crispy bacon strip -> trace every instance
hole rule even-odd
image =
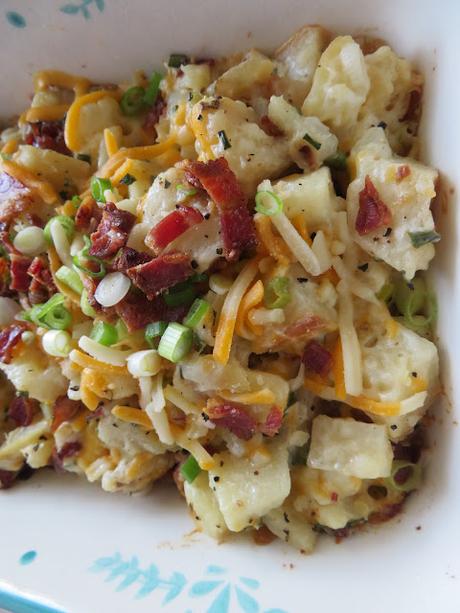
[[[15,323],[3,329],[0,333],[0,361],[6,364],[10,363],[13,355],[13,350],[21,340],[22,333],[27,329],[26,325],[21,323]]]
[[[176,210],[170,213],[151,229],[145,240],[146,245],[150,248],[157,254],[161,252],[165,247],[191,227],[200,223],[204,220],[202,214],[195,208],[187,206],[180,206]]]
[[[8,417],[15,422],[16,426],[27,426],[31,424],[34,416],[40,410],[40,406],[37,400],[22,395],[14,398],[10,403],[8,410]]]
[[[240,439],[245,440],[249,440],[257,432],[257,424],[253,417],[246,412],[243,408],[231,403],[225,403],[217,406],[208,407],[207,413],[210,418],[216,425],[227,429]]]
[[[315,340],[311,340],[306,346],[302,357],[302,361],[305,365],[306,369],[314,372],[323,377],[327,376],[332,367],[333,361],[332,354],[321,344]]]
[[[10,256],[10,273],[11,277],[10,288],[12,290],[23,292],[27,292],[31,283],[31,278],[28,274],[28,270],[32,262],[30,258],[13,252]]]
[[[273,122],[271,120],[267,115],[263,115],[260,120],[260,126],[263,131],[268,135],[274,137],[278,137],[284,135],[283,131],[279,129],[277,125]]]
[[[91,234],[91,246],[89,252],[90,255],[102,258],[107,258],[116,254],[119,249],[125,245],[129,234],[136,220],[135,216],[128,212],[120,210],[112,203],[107,203],[104,208],[101,220],[96,231]]]
[[[143,129],[148,132],[156,135],[156,126],[161,116],[166,108],[166,103],[161,93],[160,92],[151,108],[147,112],[143,125]]]
[[[276,435],[279,431],[282,423],[283,417],[283,412],[278,406],[273,406],[270,410],[268,414],[264,424],[261,426],[260,431],[267,436],[272,437]]]
[[[193,176],[197,179],[217,206],[219,211],[222,236],[224,247],[224,255],[228,262],[237,260],[242,252],[253,248],[257,245],[257,241],[254,223],[248,209],[246,197],[235,175],[229,166],[225,158],[221,157],[215,160],[211,160],[205,163],[201,162],[188,162],[186,169],[188,182]]]
[[[174,307],[169,307],[160,296],[156,297],[152,300],[148,300],[146,296],[138,291],[130,291],[126,297],[120,302],[115,307],[117,315],[122,318],[127,327],[130,332],[144,328],[147,324],[157,321],[175,322],[182,321],[188,310],[189,306],[185,305]]]
[[[360,235],[364,235],[376,230],[383,226],[390,226],[392,219],[391,212],[385,203],[381,200],[378,192],[368,174],[365,178],[365,184],[363,189],[359,194],[359,208],[355,223],[356,230]]]
[[[54,294],[57,290],[50,271],[47,265],[43,259],[37,256],[32,261],[27,271],[27,272],[32,278],[29,289],[28,296],[31,304],[37,304],[45,302],[50,296]]]
[[[91,233],[95,231],[101,221],[102,215],[102,210],[97,205],[94,199],[85,199],[78,208],[75,215],[75,225],[78,230]]]
[[[50,149],[65,155],[72,155],[65,143],[64,134],[64,120],[60,120],[58,121],[40,121],[28,124],[25,140],[26,144],[34,146],[43,149]]]
[[[165,290],[185,280],[193,274],[190,257],[186,254],[177,252],[164,254],[146,263],[130,268],[126,272],[136,286],[140,288],[147,296],[149,301]]]

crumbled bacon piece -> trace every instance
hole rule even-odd
[[[160,253],[164,248],[191,227],[200,223],[204,220],[202,214],[196,209],[190,206],[179,206],[176,210],[170,213],[151,229],[144,242],[156,253]]]
[[[43,258],[37,256],[32,261],[27,271],[27,272],[32,278],[29,289],[28,296],[31,304],[37,304],[45,302],[50,296],[56,293],[57,289],[54,283],[52,275],[46,263]]]
[[[410,166],[406,165],[399,165],[397,169],[396,174],[396,178],[397,182],[400,182],[411,174],[411,171]]]
[[[257,424],[253,417],[247,413],[244,409],[234,404],[226,403],[220,405],[208,407],[207,413],[214,424],[227,429],[240,439],[245,440],[249,440],[256,432],[257,428]]]
[[[391,212],[384,202],[381,200],[378,192],[368,175],[365,177],[365,183],[364,187],[359,194],[359,208],[355,223],[356,231],[361,235],[367,234],[383,226],[387,226],[391,225],[392,217]]]
[[[18,475],[18,471],[12,471],[4,470],[0,469],[0,489],[7,489],[11,488]]]
[[[307,369],[323,377],[327,376],[332,367],[333,361],[332,354],[321,344],[315,340],[311,340],[306,346],[302,357],[302,361]]]
[[[32,201],[31,193],[28,187],[6,172],[0,172],[0,222],[4,222],[8,223],[13,219],[22,213],[31,205]]]
[[[10,281],[9,263],[6,258],[2,257],[0,260],[0,296],[7,297],[15,294],[9,287]]]
[[[246,197],[236,177],[225,158],[221,157],[215,160],[211,160],[205,163],[201,162],[188,162],[186,167],[187,177],[191,175],[197,178],[200,183],[218,207],[224,248],[224,256],[229,261],[236,261],[242,252],[253,248],[258,244],[253,220],[248,209]]]
[[[22,334],[27,328],[24,323],[15,323],[3,329],[0,333],[0,361],[7,364],[11,361],[14,349],[20,341]]]
[[[39,402],[32,398],[20,395],[15,397],[10,403],[8,409],[8,417],[14,421],[17,426],[27,426],[31,424],[34,416],[39,411],[40,407]]]
[[[265,435],[271,437],[275,436],[279,431],[282,423],[283,417],[283,412],[278,406],[273,406],[270,410],[266,418],[265,423],[261,426],[260,431]]]
[[[54,432],[63,422],[72,420],[77,415],[79,411],[83,409],[82,402],[69,399],[68,397],[63,395],[57,398],[53,406],[53,419],[51,429]]]
[[[127,270],[127,274],[136,286],[140,288],[147,296],[148,299],[151,299],[165,290],[185,280],[193,274],[190,257],[186,254],[178,252],[163,254],[147,263],[136,266]]]
[[[64,444],[62,448],[58,451],[56,453],[57,458],[62,461],[66,458],[74,456],[80,452],[82,448],[82,444],[78,441],[72,441]]]
[[[50,149],[65,155],[72,155],[65,143],[64,132],[64,120],[60,120],[58,121],[40,121],[28,124],[27,135],[26,133],[25,140],[26,144],[34,146],[43,149]]]
[[[402,511],[403,506],[403,502],[398,502],[400,503],[395,503],[386,505],[379,511],[371,513],[368,519],[370,524],[378,524],[386,522],[392,519]]]
[[[398,121],[413,121],[418,119],[420,114],[422,94],[422,88],[420,87],[415,89],[410,92],[408,104],[406,111],[403,117]]]
[[[121,272],[125,272],[129,268],[142,264],[146,263],[152,259],[147,253],[143,252],[138,252],[137,250],[127,247],[120,248],[121,249],[112,263],[112,269]]]
[[[143,129],[148,132],[156,134],[156,126],[161,116],[166,108],[166,103],[160,91],[155,101],[151,108],[148,110],[143,123]]]
[[[275,137],[283,136],[283,131],[279,129],[277,125],[273,122],[271,120],[267,115],[263,115],[260,120],[260,126],[265,133],[270,136]]]
[[[127,211],[123,211],[119,209],[112,203],[107,203],[104,208],[101,220],[96,231],[91,234],[91,246],[89,252],[90,255],[102,258],[110,257],[116,254],[119,249],[125,245],[129,234],[135,222],[136,217]]]
[[[290,339],[296,340],[297,339],[307,337],[314,333],[318,332],[327,328],[327,322],[317,315],[307,315],[302,319],[295,322],[286,327],[283,332],[283,335]]]
[[[130,291],[126,297],[115,306],[116,313],[124,322],[130,332],[144,328],[147,324],[157,321],[176,322],[182,320],[188,311],[188,305],[184,305],[176,307],[169,307],[160,296],[149,301],[145,295],[137,291]]]
[[[78,208],[75,215],[75,225],[78,230],[88,233],[92,233],[97,229],[102,217],[102,210],[97,205],[94,199],[85,199]]]
[[[31,278],[28,274],[28,270],[32,260],[25,256],[13,252],[10,256],[10,274],[11,276],[10,289],[17,291],[24,292],[28,291],[31,282]]]

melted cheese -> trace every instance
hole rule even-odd
[[[43,90],[51,86],[59,87],[65,89],[73,90],[77,96],[80,96],[88,90],[91,84],[90,80],[80,76],[75,76],[61,71],[53,70],[38,71],[34,76],[34,82],[35,90]]]
[[[62,119],[65,115],[69,108],[69,105],[65,104],[55,104],[57,105],[52,105],[40,107],[35,107],[29,108],[25,115],[25,121],[33,123],[43,121],[54,121]]]

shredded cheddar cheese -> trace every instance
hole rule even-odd
[[[262,330],[260,326],[255,325],[248,319],[248,315],[251,310],[262,302],[264,295],[264,287],[262,281],[258,280],[248,291],[243,298],[237,315],[236,324],[235,328],[238,335],[251,340],[252,336],[246,329],[246,324],[248,324],[254,334],[261,334]]]
[[[40,107],[31,107],[26,113],[25,117],[25,121],[33,123],[43,121],[54,121],[62,119],[65,115],[69,108],[69,105],[65,104],[55,104],[57,105],[52,105]]]
[[[120,405],[116,405],[112,410],[111,413],[120,420],[139,425],[143,427],[147,430],[152,430],[153,428],[152,422],[146,413],[140,409],[137,409],[132,407]]]
[[[71,75],[71,74],[55,70],[38,71],[34,76],[34,82],[35,90],[38,91],[43,90],[51,86],[58,87],[65,89],[73,90],[77,96],[81,96],[88,90],[91,85],[91,81],[84,77]]]
[[[117,139],[113,132],[110,128],[104,128],[104,140],[107,153],[109,157],[115,155],[119,149]]]

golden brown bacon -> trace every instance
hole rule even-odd
[[[90,255],[102,258],[110,257],[116,254],[119,249],[125,245],[129,234],[136,220],[135,216],[128,212],[120,210],[112,203],[107,203],[104,208],[101,220],[96,231],[91,234],[91,246],[89,251]]]
[[[129,268],[143,264],[153,259],[145,252],[140,252],[128,247],[122,247],[112,264],[113,270],[121,272],[125,272]]]
[[[214,424],[227,429],[240,439],[245,440],[249,440],[257,432],[257,424],[254,418],[239,406],[231,403],[223,403],[223,404],[207,408],[207,414]]]
[[[199,182],[218,207],[224,248],[224,255],[227,261],[234,261],[238,259],[242,252],[252,249],[257,245],[257,241],[254,223],[248,209],[246,197],[235,175],[224,158],[222,157],[215,160],[211,160],[205,163],[201,162],[188,162],[186,166],[186,175],[189,182],[193,182],[194,178]]]
[[[58,121],[40,121],[28,124],[25,139],[26,144],[34,146],[43,149],[50,149],[62,154],[71,155],[71,153],[65,144],[64,133],[64,120]]]
[[[306,346],[302,357],[302,361],[305,365],[306,369],[312,371],[321,376],[324,377],[328,374],[332,367],[333,360],[332,355],[324,346],[315,340],[311,340]]]
[[[0,361],[6,364],[10,362],[13,356],[13,350],[21,340],[22,333],[28,328],[24,323],[15,323],[3,329],[0,333]]]
[[[359,208],[355,223],[356,230],[360,235],[364,235],[368,233],[391,224],[392,218],[391,212],[386,205],[381,199],[377,190],[371,180],[369,176],[366,175],[364,189],[359,193]]]
[[[31,425],[34,415],[38,413],[40,409],[39,402],[35,399],[20,395],[14,398],[10,403],[8,410],[8,417],[15,422],[16,427]]]

